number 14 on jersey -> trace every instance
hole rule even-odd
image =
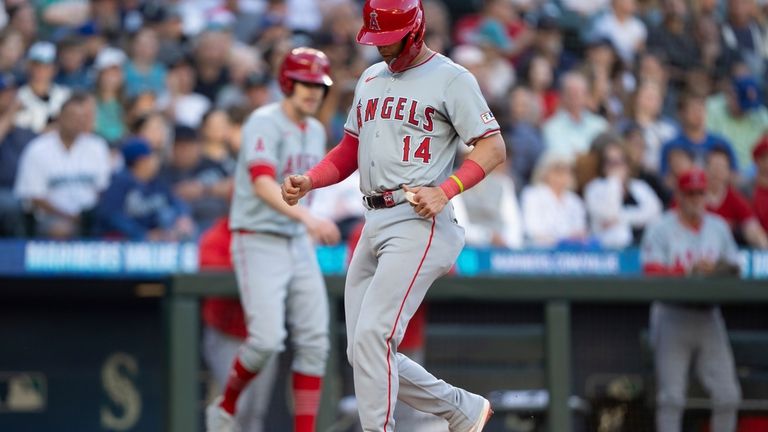
[[[412,135],[405,135],[403,141],[403,151],[402,162],[410,162],[411,159],[420,159],[422,163],[427,164],[429,163],[431,156],[430,149],[431,137],[428,136],[423,138],[411,157],[411,151]]]

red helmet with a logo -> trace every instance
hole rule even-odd
[[[321,84],[327,87],[331,86],[333,82],[330,76],[330,62],[326,55],[321,51],[312,48],[300,47],[290,51],[283,61],[279,73],[278,79],[280,87],[285,95],[290,95],[293,90],[294,81],[317,84]]]
[[[378,46],[391,45],[406,38],[406,42],[402,51],[395,59],[390,62],[389,67],[393,72],[399,72],[406,68],[417,56],[422,48],[425,30],[424,10],[420,0],[366,0],[363,10],[363,25],[357,36],[357,41],[362,44]]]

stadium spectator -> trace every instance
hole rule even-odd
[[[624,144],[619,136],[614,136],[612,140],[603,146],[598,154],[599,177],[593,180],[586,186],[584,198],[592,232],[605,248],[620,249],[635,244],[639,244],[643,231],[647,225],[655,221],[662,214],[662,203],[649,185],[640,179],[632,177]]]
[[[524,232],[527,239],[527,244],[534,247],[554,247],[561,243],[583,241],[587,236],[586,213],[583,202],[580,197],[570,190],[574,187],[573,163],[572,159],[559,153],[545,153],[539,160],[533,175],[532,184],[524,188],[521,195],[521,204]]]
[[[166,68],[157,60],[159,43],[156,32],[149,28],[143,28],[132,36],[130,45],[131,47],[129,60],[125,62],[123,69],[125,80],[125,92],[127,97],[135,97],[145,92],[150,92],[156,95],[162,94],[165,89],[166,81]]]
[[[219,165],[228,173],[233,174],[236,155],[232,150],[229,140],[231,125],[229,117],[226,111],[218,109],[214,109],[207,112],[203,117],[200,130],[203,147],[203,156]]]
[[[97,103],[95,132],[113,146],[121,140],[126,132],[123,107],[121,102],[124,80],[122,68],[126,58],[123,52],[115,48],[107,47],[102,50],[95,59],[94,68],[96,74],[94,91]]]
[[[156,8],[156,13],[146,18],[147,25],[154,29],[158,36],[158,61],[164,64],[168,64],[173,60],[177,58],[179,53],[185,52],[188,41],[183,31],[180,9],[183,5],[166,3],[155,4]]]
[[[91,89],[93,83],[86,65],[86,52],[82,39],[76,36],[71,36],[62,40],[58,45],[58,72],[55,78],[55,83],[75,91],[86,91]]]
[[[125,115],[127,124],[133,124],[141,118],[148,116],[158,111],[157,108],[157,97],[153,92],[147,91],[133,97],[126,97],[125,106]]]
[[[510,168],[510,174],[518,188],[530,182],[531,176],[538,159],[545,149],[540,128],[538,126],[541,115],[541,107],[531,91],[526,87],[519,86],[513,89],[510,95],[509,103],[510,121],[504,130],[505,138],[508,148],[508,168]]]
[[[578,60],[571,53],[564,49],[563,32],[556,17],[544,13],[536,20],[536,31],[533,43],[525,53],[521,57],[519,64],[521,70],[530,70],[530,62],[536,56],[543,56],[548,60],[553,70],[553,82],[560,82],[561,75],[574,67]]]
[[[647,36],[647,30],[644,23],[639,19],[635,15],[637,8],[636,0],[612,0],[611,5],[611,10],[597,19],[594,24],[593,33],[595,37],[605,37],[609,39],[616,50],[619,56],[625,63],[630,65],[634,63],[636,54],[644,49]]]
[[[758,19],[758,12],[755,0],[727,0],[727,20],[719,25],[720,41],[722,50],[719,62],[725,70],[729,70],[734,64],[741,62],[746,63],[752,76],[759,77],[761,82],[766,79],[766,66],[767,56],[764,32]]]
[[[230,82],[219,91],[216,98],[216,106],[225,109],[231,106],[241,104],[245,104],[247,100],[246,92],[252,78],[261,77],[270,78],[261,72],[261,65],[257,58],[256,52],[249,47],[234,46],[228,62],[231,74]]]
[[[760,224],[746,198],[731,185],[732,174],[729,162],[729,156],[727,152],[716,147],[708,153],[706,169],[708,178],[707,197],[707,210],[721,216],[728,224],[735,238],[739,243],[743,243],[755,248],[768,249],[768,237]]]
[[[716,17],[714,12],[703,12],[700,7],[699,10],[695,15],[694,30],[694,34],[696,42],[699,47],[701,54],[700,60],[706,70],[717,74],[719,69],[723,69],[723,66],[719,64],[724,50],[721,38],[721,29],[720,20]]]
[[[532,44],[534,35],[520,17],[512,2],[505,0],[484,0],[478,16],[469,15],[462,20],[471,21],[466,35],[465,42],[491,50],[510,60],[514,60],[520,55]]]
[[[562,6],[565,12],[569,12],[578,16],[582,22],[588,22],[605,10],[606,10],[610,3],[610,0],[561,0]]]
[[[191,60],[180,53],[176,58],[169,63],[166,81],[166,91],[157,99],[157,107],[166,113],[169,118],[173,119],[175,123],[195,128],[199,127],[202,117],[211,108],[211,102],[204,96],[194,92],[196,73]]]
[[[25,75],[21,60],[25,52],[23,39],[20,33],[8,29],[0,30],[0,74],[11,75],[18,83]]]
[[[656,430],[660,432],[678,432],[682,430],[682,416],[685,405],[690,363],[694,363],[699,380],[707,391],[712,402],[711,431],[735,431],[741,393],[726,329],[719,306],[709,303],[653,302],[650,315],[650,339],[654,352],[656,383]],[[648,228],[643,238],[641,252],[641,260],[645,274],[709,277],[739,277],[739,256],[736,244],[727,225],[720,217],[708,213],[705,209],[706,174],[697,168],[683,173],[678,180],[675,197],[680,207],[665,213],[659,221]]]
[[[549,60],[544,55],[534,55],[528,63],[528,69],[523,78],[531,93],[529,100],[537,102],[537,108],[542,112],[538,119],[542,121],[549,119],[557,110],[559,103],[559,96],[557,91],[553,87],[554,72],[553,67]]]
[[[752,153],[754,162],[756,167],[756,173],[752,195],[752,204],[756,214],[764,230],[768,232],[768,135],[764,135],[755,145]]]
[[[666,68],[671,80],[677,84],[683,83],[687,72],[690,68],[702,66],[702,58],[699,45],[695,38],[695,28],[691,18],[686,0],[663,0],[661,5],[663,16],[661,24],[651,29],[648,36],[648,51],[655,53],[663,58],[666,64]]]
[[[256,72],[258,73],[251,74],[246,80],[244,88],[244,99],[243,104],[252,111],[273,101],[274,99],[271,89],[272,84],[272,79],[268,74]]]
[[[492,247],[514,249],[519,249],[523,247],[523,231],[521,211],[517,201],[514,182],[506,173],[506,165],[502,164],[490,173],[482,183],[462,194],[459,200],[452,199],[458,223],[465,228],[465,240],[467,245],[478,247]]]
[[[232,191],[232,180],[222,165],[208,158],[203,156],[203,150],[199,135],[194,129],[184,126],[176,126],[174,130],[174,141],[170,159],[162,169],[161,176],[165,182],[171,186],[175,194],[190,207],[192,217],[201,230],[207,229],[217,219],[227,214],[229,207],[229,201]]]
[[[95,102],[92,96],[82,93],[74,93],[62,106],[60,118],[53,129],[30,142],[22,155],[15,185],[15,194],[24,202],[27,209],[34,213],[36,224],[35,233],[39,236],[63,239],[76,237],[88,229],[89,211],[95,206],[99,193],[107,187],[110,174],[110,162],[108,149],[104,140],[92,133],[95,119]]]
[[[230,368],[241,345],[247,335],[244,313],[239,300],[228,298],[205,298],[202,303],[201,312],[203,324],[203,357],[217,388],[214,392],[218,394],[226,383]],[[236,421],[242,430],[250,432],[263,432],[274,385],[278,371],[278,356],[274,356],[265,366],[240,397],[237,404]],[[224,271],[231,272],[233,268],[230,249],[231,235],[228,218],[220,218],[210,228],[201,234],[199,245],[199,255],[200,269],[206,271]]]
[[[0,237],[22,237],[25,233],[23,211],[20,202],[14,194],[13,190],[20,158],[26,146],[34,137],[34,133],[29,130],[20,128],[14,125],[16,113],[20,106],[19,102],[16,98],[17,88],[12,75],[0,75]]]
[[[661,201],[665,209],[671,201],[671,194],[670,189],[665,186],[664,182],[657,172],[649,169],[644,165],[647,159],[645,155],[646,150],[646,141],[641,127],[631,123],[625,126],[622,134],[626,147],[630,171],[632,177],[637,178],[647,183],[653,190],[656,195]]]
[[[194,91],[208,98],[211,103],[215,102],[219,92],[230,82],[230,74],[227,62],[230,54],[232,43],[231,34],[225,31],[207,30],[199,36],[195,43],[194,55],[195,67],[197,71],[197,78]]]
[[[579,154],[587,151],[593,138],[608,127],[607,121],[602,117],[592,113],[587,109],[588,97],[588,83],[586,78],[583,74],[575,72],[569,72],[563,75],[561,85],[561,107],[543,126],[543,132],[544,140],[547,151],[557,152],[567,157],[572,158]]]
[[[754,144],[768,129],[768,110],[762,102],[761,93],[757,80],[751,76],[734,76],[729,81],[722,92],[709,98],[707,102],[707,119],[710,132],[722,135],[731,143],[743,175],[747,175],[752,162],[750,153]]]
[[[19,33],[23,39],[25,48],[29,48],[36,40],[41,40],[39,30],[41,30],[36,16],[35,3],[27,1],[19,1],[12,5],[7,5],[9,18],[8,28]],[[42,16],[43,20],[45,20],[45,15]]]
[[[233,106],[226,110],[229,120],[230,127],[229,130],[229,134],[227,138],[232,154],[239,154],[239,152],[242,140],[242,127],[245,122],[252,111],[244,106]]]
[[[654,172],[658,172],[662,145],[676,137],[678,132],[674,123],[662,114],[663,96],[663,89],[660,84],[654,81],[646,80],[640,82],[632,97],[629,105],[626,110],[626,117],[620,124],[620,129],[625,129],[632,124],[639,128],[645,145],[643,165],[647,169]]]
[[[732,169],[736,171],[738,166],[736,158],[731,145],[723,138],[708,131],[707,115],[705,104],[705,97],[697,94],[688,93],[681,96],[678,101],[679,120],[681,129],[678,136],[664,144],[661,151],[660,170],[661,175],[666,177],[669,172],[670,164],[670,153],[674,150],[682,150],[692,156],[694,164],[701,168],[705,165],[706,155],[715,147],[724,149],[728,152]]]
[[[171,128],[166,119],[160,112],[151,112],[136,119],[131,126],[131,134],[144,138],[150,145],[154,153],[160,157],[161,161],[165,161],[170,153]]]
[[[42,132],[58,115],[62,105],[70,95],[70,90],[53,82],[56,71],[55,61],[56,57],[56,46],[48,42],[37,42],[30,47],[27,57],[28,61],[28,83],[20,88],[17,96],[22,105],[22,109],[17,113],[16,124],[21,127],[30,129],[37,133]]]
[[[175,197],[165,183],[157,179],[159,160],[145,140],[138,138],[131,138],[123,144],[121,149],[125,166],[121,171],[113,175],[109,186],[100,197],[95,213],[94,231],[96,235],[104,237],[137,241],[177,241],[191,238],[194,233],[194,225],[188,215],[188,210],[185,204]]]

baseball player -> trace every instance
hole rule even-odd
[[[363,26],[357,37],[358,43],[376,46],[384,61],[369,67],[358,80],[352,107],[345,125],[346,135],[323,160],[304,175],[291,175],[283,181],[283,198],[291,205],[312,189],[337,183],[359,168],[361,189],[367,209],[365,227],[350,264],[345,287],[345,309],[348,341],[347,356],[353,367],[354,384],[363,431],[390,432],[395,430],[393,413],[397,398],[416,409],[443,417],[454,432],[480,432],[492,414],[488,400],[436,378],[419,365],[397,351],[405,329],[433,281],[450,269],[464,244],[464,231],[455,221],[451,198],[476,184],[505,159],[505,149],[499,126],[482,95],[473,75],[447,58],[430,50],[423,42],[425,26],[423,9],[419,0],[367,0],[363,9]],[[456,172],[450,173],[458,146],[467,144],[475,147]]]
[[[248,335],[235,360],[223,392],[207,409],[207,431],[222,432],[236,430],[233,417],[238,397],[245,387],[275,354],[283,350],[286,334],[285,321],[290,328],[294,350],[292,382],[294,403],[294,432],[314,432],[321,387],[329,347],[327,298],[323,281],[310,236],[322,243],[331,244],[339,241],[339,233],[334,222],[312,216],[304,207],[287,205],[281,198],[280,187],[276,180],[290,173],[306,171],[325,155],[325,131],[320,122],[311,117],[319,108],[331,83],[329,61],[323,52],[307,48],[296,48],[287,55],[279,71],[279,85],[286,96],[284,100],[258,109],[250,116],[243,128],[243,138],[235,173],[235,190],[230,214],[231,248],[241,299],[245,313]]]
[[[708,391],[713,405],[710,429],[714,432],[732,432],[736,430],[737,410],[740,400],[740,389],[735,370],[733,357],[721,311],[717,305],[656,302],[651,307],[650,332],[655,354],[657,397],[656,423],[658,432],[680,432],[686,393],[689,364],[693,361],[700,381]],[[727,223],[717,215],[707,213],[705,193],[707,181],[706,174],[697,168],[682,173],[678,179],[676,199],[679,207],[669,211],[656,223],[646,230],[642,243],[641,258],[646,274],[718,276],[739,274],[737,247]]]

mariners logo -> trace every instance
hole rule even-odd
[[[381,31],[377,18],[378,14],[374,11],[373,10],[370,14],[369,19],[369,29],[377,31]]]

